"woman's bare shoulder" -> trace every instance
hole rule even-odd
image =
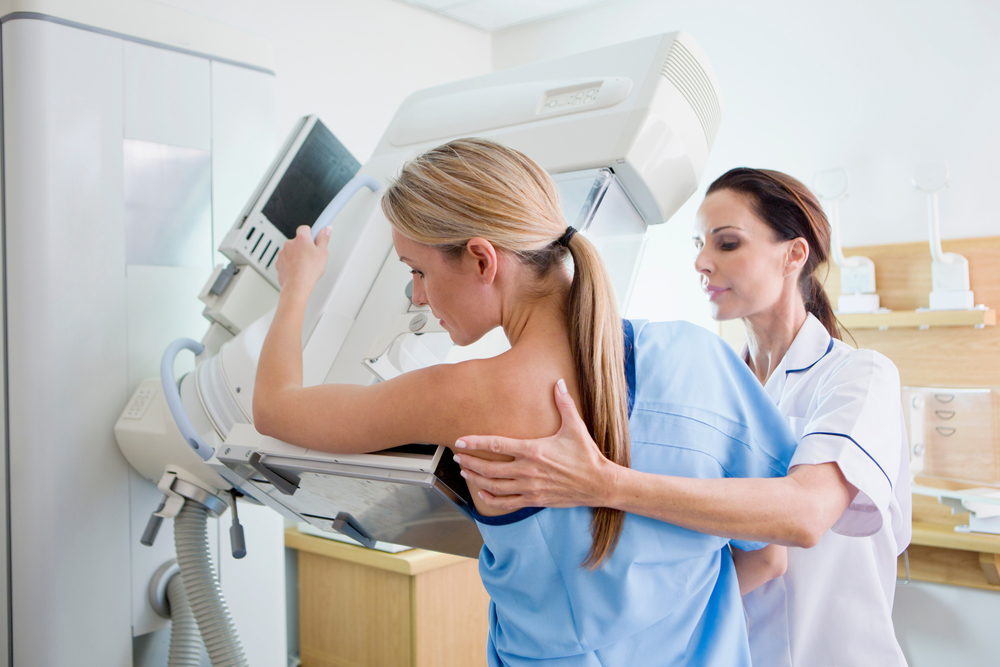
[[[471,412],[465,416],[490,430],[484,432],[521,438],[540,437],[554,433],[558,429],[560,421],[553,399],[553,389],[558,379],[565,379],[575,391],[575,376],[567,363],[532,351],[510,350],[492,358],[470,360],[436,367],[440,381],[449,385],[454,398]]]

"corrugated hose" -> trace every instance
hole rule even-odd
[[[212,565],[207,532],[207,508],[189,500],[183,506],[174,520],[175,542],[178,563],[189,602],[213,667],[249,667],[247,660]]]

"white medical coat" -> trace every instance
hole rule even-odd
[[[753,664],[768,667],[814,667],[819,666],[884,667],[907,665],[895,637],[891,616],[895,586],[898,555],[909,545],[911,530],[911,501],[908,447],[901,406],[899,374],[893,363],[876,351],[856,349],[832,337],[811,313],[765,387],[800,442],[789,466],[835,462],[851,485],[858,489],[858,495],[829,532],[811,549],[789,547],[787,574],[744,596]]]

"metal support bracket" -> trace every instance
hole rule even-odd
[[[369,535],[355,518],[350,513],[340,511],[332,523],[332,527],[339,532],[353,539],[369,549],[374,549],[376,540]]]
[[[221,296],[225,290],[232,278],[240,271],[240,267],[234,262],[230,262],[218,275],[208,293],[215,296]]]
[[[908,549],[903,552],[905,575],[905,579],[900,581],[897,577],[897,585],[908,585],[911,581],[910,565],[909,560],[908,553]]]
[[[300,481],[298,476],[293,473],[280,473],[268,467],[261,461],[261,457],[259,453],[255,452],[248,458],[248,463],[269,482],[282,493],[289,496],[293,495],[298,488]]]

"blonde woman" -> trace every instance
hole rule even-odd
[[[387,188],[382,201],[399,258],[413,270],[413,302],[428,305],[457,345],[472,343],[497,326],[502,327],[512,349],[496,358],[425,368],[373,386],[333,385],[302,387],[301,329],[306,303],[327,262],[328,233],[313,242],[306,226],[282,249],[276,262],[281,290],[277,311],[261,353],[254,396],[254,422],[259,432],[308,448],[341,452],[367,452],[414,442],[452,444],[465,433],[500,433],[521,439],[555,434],[561,419],[547,388],[553,385],[576,401],[601,455],[616,464],[645,471],[703,477],[784,475],[795,442],[772,403],[740,359],[713,335],[683,324],[650,325],[620,321],[609,278],[592,244],[565,224],[555,184],[542,169],[521,153],[481,139],[463,139],[435,148],[405,165],[398,180]],[[730,541],[606,508],[526,509],[502,516],[481,502],[472,486],[476,519],[484,539],[479,568],[491,601],[488,657],[491,665],[519,665],[544,661],[567,666],[616,665],[750,665],[750,655]],[[568,254],[574,266],[572,277],[563,265]],[[764,545],[740,543],[747,550]]]

